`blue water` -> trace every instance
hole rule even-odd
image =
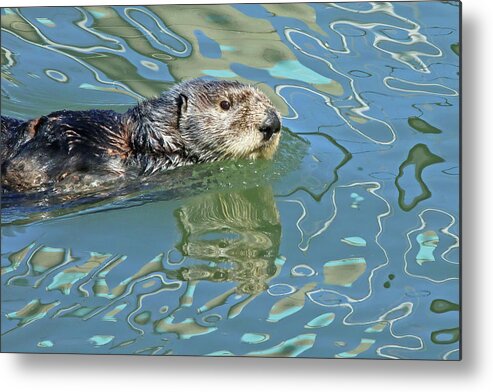
[[[141,99],[157,95],[180,80],[196,77],[234,79],[257,85],[270,97],[283,116],[282,142],[273,162],[228,162],[175,170],[146,183],[120,184],[73,200],[46,194],[21,197],[4,195],[2,202],[1,351],[112,354],[186,355],[244,355],[339,358],[459,359],[459,3],[443,2],[213,5],[201,6],[2,8],[2,114],[27,119],[61,109],[104,108],[123,112]]]

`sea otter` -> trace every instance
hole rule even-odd
[[[160,171],[196,163],[232,159],[243,159],[272,158],[279,143],[281,124],[280,115],[266,95],[259,90],[236,81],[217,81],[194,79],[179,84],[157,98],[144,101],[122,114],[108,110],[68,111],[64,110],[26,121],[1,116],[1,161],[2,187],[7,190],[20,191],[39,190],[64,182],[91,184],[128,176],[146,176]]]

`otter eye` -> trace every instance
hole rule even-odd
[[[226,111],[230,109],[230,102],[226,101],[226,100],[220,102],[220,107],[224,110]]]

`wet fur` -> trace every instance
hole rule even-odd
[[[264,140],[258,129],[269,111],[277,113],[268,98],[258,90],[238,82],[210,81],[196,79],[179,84],[158,98],[146,100],[122,114],[107,110],[72,111],[62,110],[33,120],[23,121],[1,116],[1,161],[2,185],[4,189],[19,191],[43,189],[51,185],[70,184],[93,185],[120,177],[149,175],[156,172],[196,163],[239,158],[252,159],[273,157],[279,141],[279,134],[275,134],[270,140]],[[228,100],[232,107],[225,112],[219,105],[222,100]]]

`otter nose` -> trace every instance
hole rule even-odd
[[[264,140],[269,140],[272,136],[274,134],[279,132],[281,127],[281,123],[279,118],[273,110],[269,110],[266,117],[262,123],[259,128],[260,132],[263,134]]]

